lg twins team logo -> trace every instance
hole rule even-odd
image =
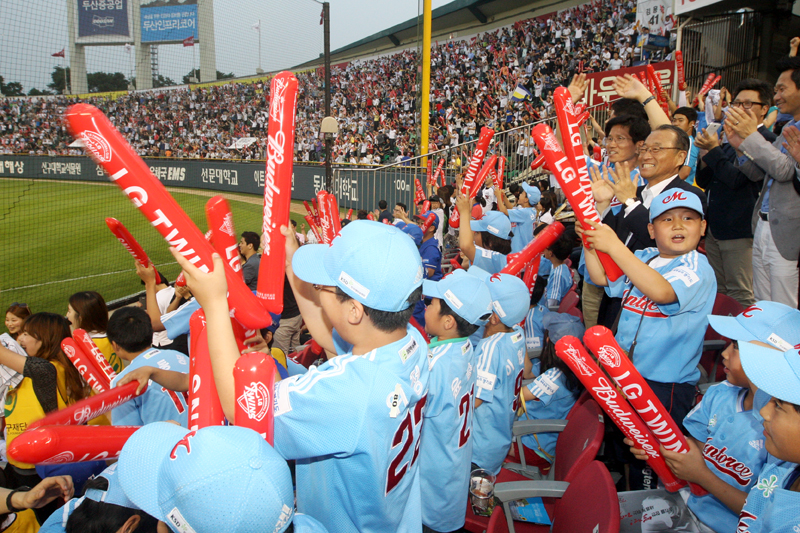
[[[543,138],[545,144],[543,150],[544,151],[560,151],[561,149],[555,136],[551,130]]]
[[[247,415],[249,419],[259,422],[265,417],[271,407],[270,394],[269,389],[261,382],[251,382],[250,386],[245,386],[243,394],[237,400],[238,405]]]
[[[80,134],[81,139],[84,144],[86,149],[93,153],[102,164],[110,161],[112,156],[111,145],[102,136],[95,132],[91,131],[82,131]]]
[[[688,199],[687,198],[684,192],[676,191],[676,192],[669,196],[663,199],[662,202],[664,204],[668,204],[674,201],[684,200]]]
[[[73,359],[75,356],[75,351],[73,347],[68,345],[64,345],[62,348],[65,353],[69,359]]]
[[[73,453],[69,451],[63,451],[50,458],[47,462],[47,464],[62,464],[75,462],[74,461],[75,458]]]
[[[230,236],[234,238],[234,231],[232,217],[232,213],[229,212],[224,215],[223,225],[222,225],[219,230]]]
[[[598,357],[604,365],[608,367],[615,368],[619,367],[621,362],[621,357],[618,351],[614,347],[610,346],[601,346],[598,351],[597,354]]]

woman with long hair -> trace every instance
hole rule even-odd
[[[6,439],[7,446],[33,422],[42,418],[47,414],[84,398],[89,394],[89,389],[74,366],[61,349],[61,340],[70,337],[69,322],[60,315],[42,312],[34,314],[25,319],[17,340],[27,353],[26,357],[0,346],[0,363],[23,375],[23,380],[6,394],[5,413],[7,434]],[[9,457],[9,463],[5,470],[6,486],[13,488],[25,485],[32,486],[41,481],[33,465],[21,463]]]
[[[102,295],[94,291],[82,291],[72,295],[69,299],[66,317],[70,324],[70,330],[81,329],[86,331],[103,354],[108,363],[116,373],[122,372],[124,366],[122,360],[116,355],[106,335],[109,312]]]
[[[16,340],[21,328],[23,321],[32,314],[30,308],[24,303],[14,302],[7,310],[5,320],[5,325],[12,339]]]

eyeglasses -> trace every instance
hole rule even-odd
[[[631,137],[617,136],[615,137],[609,136],[605,139],[607,144],[611,142],[612,140],[616,145],[625,144],[633,141]]]
[[[314,284],[311,286],[317,291],[328,292],[334,294],[336,294],[336,288],[334,287],[330,287],[322,285]]]
[[[751,109],[753,105],[758,105],[762,106],[766,104],[759,102],[738,101],[734,101],[730,103],[731,107],[741,107],[745,109]]]
[[[681,151],[683,149],[676,147],[654,147],[642,146],[636,151],[640,155],[644,155],[651,152],[654,156],[659,154],[661,151],[666,150],[672,149]]]

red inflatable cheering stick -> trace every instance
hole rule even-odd
[[[473,186],[473,184],[477,177],[484,159],[487,153],[489,145],[495,133],[493,129],[482,127],[477,141],[475,150],[471,157],[461,189],[462,194],[468,195]]]
[[[273,422],[273,389],[277,370],[274,360],[271,355],[260,352],[252,352],[239,357],[233,370],[236,402],[235,409],[235,425],[249,428],[255,430],[272,445],[274,441]]]
[[[550,171],[546,164],[546,161],[544,153],[540,153],[539,155],[535,157],[530,166],[530,170],[535,170],[541,167],[545,170]]]
[[[685,74],[683,58],[682,51],[679,50],[675,52],[677,70],[678,86],[678,90],[685,91],[687,87],[685,80]]]
[[[337,198],[333,193],[329,193],[326,198],[328,215],[330,218],[332,225],[334,238],[338,235],[342,228],[339,207]]]
[[[504,180],[504,175],[506,163],[506,159],[503,155],[498,158],[497,171],[497,176],[495,184],[499,189],[503,190]]]
[[[474,198],[481,189],[490,173],[496,167],[498,156],[493,155],[488,158],[470,187],[469,194],[469,198]]]
[[[208,225],[211,229],[213,246],[217,252],[234,272],[238,272],[241,277],[241,263],[239,260],[239,249],[233,222],[233,217],[227,202],[222,196],[213,196],[207,203],[205,208]]]
[[[116,377],[116,373],[106,360],[104,355],[86,331],[82,329],[75,329],[72,335],[74,340],[86,355],[90,357],[95,367],[101,374],[101,379],[103,379],[103,384],[106,389],[110,388],[111,381]]]
[[[526,265],[552,245],[565,230],[564,226],[560,222],[555,221],[543,230],[519,252],[507,255],[507,265],[499,272],[513,275],[517,275]]]
[[[523,277],[523,281],[526,285],[529,291],[529,295],[532,295],[535,283],[538,276],[538,271],[540,267],[541,259],[541,255],[536,255],[533,260],[526,265],[525,270]]]
[[[446,157],[440,158],[435,172],[432,179],[433,179],[432,185],[438,188],[439,186],[439,177],[444,175],[443,167]],[[444,179],[442,179],[442,185],[444,185]]]
[[[420,182],[416,177],[414,180],[415,191],[414,204],[417,205],[424,201],[426,197]]]
[[[625,436],[635,443],[637,448],[643,449],[649,457],[647,461],[670,492],[674,492],[684,486],[685,482],[676,478],[659,452],[659,443],[626,400],[617,392],[577,338],[573,336],[564,336],[555,344],[556,355],[564,361]]]
[[[123,224],[114,218],[108,217],[105,221],[112,233],[116,236],[119,241],[138,262],[146,268],[149,266],[149,258],[139,244]]]
[[[430,186],[433,185],[433,159],[432,157],[428,157],[426,169],[426,184]]]
[[[349,208],[345,218],[349,221],[352,220],[352,216],[353,210],[352,208]]]
[[[27,426],[29,431],[38,427],[60,425],[81,425],[112,410],[134,398],[142,395],[147,389],[146,385],[139,395],[135,392],[140,384],[135,380],[122,386],[113,388],[105,392],[88,397],[57,411],[51,413]]]
[[[430,228],[434,221],[436,217],[436,213],[429,213],[426,217],[423,223],[420,227],[424,235],[426,231]]]
[[[61,343],[61,347],[67,357],[79,372],[83,378],[95,392],[102,393],[109,389],[109,384],[105,383],[105,376],[97,369],[91,356],[86,354],[76,343],[72,338],[64,338]]]
[[[8,456],[20,462],[39,465],[44,464],[60,464],[114,459],[118,457],[122,448],[128,439],[140,427],[134,426],[76,426],[63,425],[59,426],[48,426],[26,431],[21,434],[8,445]]]
[[[606,372],[617,384],[626,398],[647,425],[664,448],[678,453],[687,453],[689,448],[685,438],[678,426],[650,387],[618,344],[610,330],[603,326],[595,326],[586,331],[584,339],[587,348],[596,355]],[[700,486],[690,483],[692,492],[699,497],[709,493]]]
[[[280,229],[282,225],[289,226],[289,220],[293,167],[293,155],[295,131],[295,113],[298,82],[295,76],[289,72],[281,72],[272,79],[270,87],[270,104],[262,228],[263,260],[259,264],[259,275],[256,294],[266,310],[279,315],[283,309],[284,268],[285,258],[285,237]]]
[[[322,237],[321,243],[330,244],[335,236],[336,233],[334,228],[333,215],[330,211],[330,207],[328,199],[329,193],[326,191],[322,190],[317,194],[318,205],[318,209],[320,224],[320,233]]]
[[[549,169],[553,172],[578,220],[587,227],[586,220],[591,220],[600,223],[600,218],[590,189],[586,188],[580,180],[576,171],[569,163],[569,158],[562,152],[550,127],[545,124],[540,124],[534,127],[533,134],[535,141],[546,158]],[[622,271],[607,254],[597,251],[598,256],[605,270],[607,276],[612,282],[622,276]]]
[[[102,166],[112,181],[116,183],[162,235],[168,243],[189,261],[204,272],[209,272],[213,266],[212,260],[213,248],[203,237],[201,232],[152,173],[147,165],[136,153],[103,113],[93,106],[85,104],[76,104],[69,107],[65,116],[69,128],[73,136],[80,139],[96,163]],[[239,275],[227,266],[225,270],[228,288],[228,299],[232,314],[248,328],[261,328],[271,324],[271,318],[255,296],[247,287]]]
[[[205,427],[219,425],[224,425],[225,419],[217,391],[208,347],[205,316],[201,308],[193,313],[190,322],[190,336],[191,340],[190,355],[190,384],[188,404],[190,409],[188,424],[190,430],[195,430]]]

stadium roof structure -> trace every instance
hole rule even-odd
[[[448,36],[452,34],[454,38],[474,34],[512,23],[516,20],[553,13],[585,2],[585,0],[556,1],[539,0],[455,0],[432,11],[432,33],[434,41],[439,36]],[[347,60],[414,46],[421,37],[421,20],[416,17],[364,38],[331,52],[331,60],[333,64]],[[299,68],[320,65],[321,57],[294,67]]]

